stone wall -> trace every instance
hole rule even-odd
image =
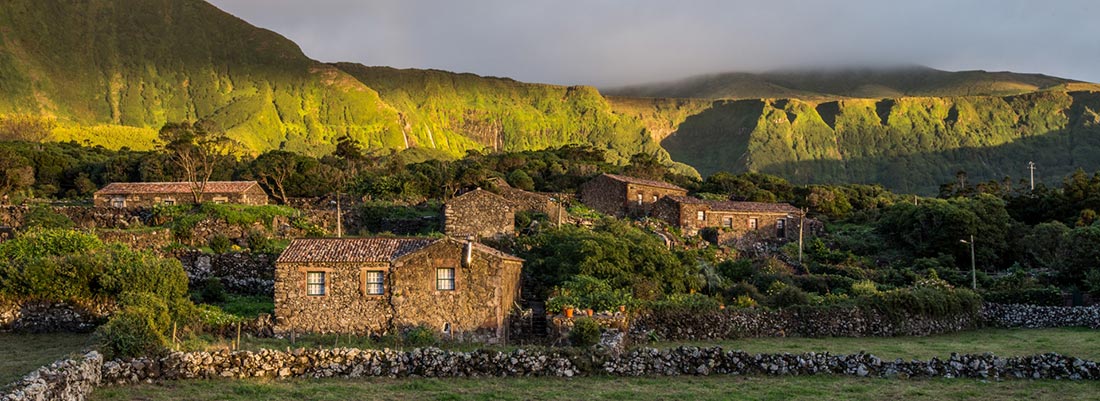
[[[160,204],[166,204],[175,205],[196,203],[194,195],[190,192],[184,193],[175,192],[157,193],[141,193],[105,194],[97,192],[93,197],[94,206],[103,208],[114,207],[115,202],[123,202],[121,208],[148,208]],[[206,191],[201,196],[202,202],[243,204],[248,205],[268,205],[268,197],[265,191],[258,185],[253,185],[246,190],[239,192],[222,192]]]
[[[1013,304],[1009,305],[987,303],[983,305],[982,318],[989,325],[999,327],[1045,328],[1062,327],[1086,327],[1094,329],[1100,329],[1100,306],[1078,307],[1061,307],[1026,305]]]
[[[445,202],[443,210],[443,229],[445,234],[460,238],[471,236],[478,238],[493,238],[510,236],[514,235],[515,217],[513,204],[501,196],[485,190],[478,188]]]
[[[70,206],[49,206],[51,211],[67,216],[80,228],[94,228],[125,229],[137,226],[147,226],[152,225],[152,212],[148,209],[140,208],[124,209],[104,207]],[[10,205],[8,206],[0,206],[0,226],[9,226],[17,229],[22,227],[25,216],[33,207],[21,205],[17,206]]]
[[[187,251],[176,256],[181,262],[188,275],[191,288],[199,288],[203,282],[210,278],[218,278],[228,291],[240,294],[263,295],[272,295],[274,290],[275,261],[279,255],[267,254],[256,254],[235,252],[223,254],[208,254],[196,251]]]
[[[637,341],[646,341],[651,335],[666,340],[728,339],[760,337],[857,337],[880,336],[923,336],[975,328],[981,325],[979,316],[963,315],[938,319],[915,316],[895,321],[875,312],[871,312],[855,307],[835,307],[831,308],[789,308],[780,310],[736,309],[692,313],[689,317],[682,312],[651,312],[637,317],[633,322],[630,333]]]
[[[946,359],[933,358],[926,361],[887,361],[869,354],[835,355],[826,353],[782,354],[752,354],[719,348],[680,347],[662,350],[650,348],[638,349],[618,356],[591,350],[532,350],[518,349],[508,352],[483,350],[460,352],[429,348],[405,351],[345,349],[301,349],[288,352],[268,350],[259,351],[174,353],[160,359],[117,360],[104,363],[102,370],[102,383],[120,385],[164,380],[221,378],[362,377],[519,377],[538,376],[561,377],[606,375],[617,376],[746,375],[801,376],[818,374],[891,378],[942,378],[1100,380],[1100,365],[1092,361],[1054,354],[1004,358],[991,355],[953,355]]]
[[[115,311],[117,307],[113,302],[57,302],[34,300],[22,300],[6,298],[0,298],[0,331],[12,331],[37,333],[52,332],[87,332],[92,330],[107,319],[109,315]]]
[[[103,356],[93,350],[81,358],[57,361],[47,366],[40,368],[24,377],[10,388],[6,394],[0,395],[0,401],[81,401],[87,399],[100,384],[102,379]]]
[[[173,242],[172,230],[166,229],[129,230],[101,229],[95,231],[96,236],[105,242],[119,243],[124,244],[133,249],[151,249],[156,250],[163,249]]]

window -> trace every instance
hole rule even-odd
[[[776,222],[777,235],[776,233],[777,238],[785,238],[786,227],[785,220],[783,219],[778,219]]]
[[[724,228],[732,228],[733,224],[733,218],[731,217],[724,217],[721,222],[721,226]]]
[[[455,285],[454,268],[438,268],[436,280],[437,280],[437,284],[436,289],[442,291],[452,291],[455,289]]]
[[[701,221],[705,221],[705,211],[697,211],[697,220]]]
[[[380,295],[384,293],[384,287],[383,278],[384,276],[383,271],[365,271],[365,293],[368,295]]]
[[[125,206],[125,198],[123,197],[113,197],[111,200],[111,206],[117,208],[124,208]]]
[[[214,204],[224,204],[228,202],[228,198],[226,197],[215,197],[212,199]]]
[[[653,202],[657,202],[658,200],[658,195],[653,195],[652,198]]]
[[[753,229],[754,230],[758,228],[758,219],[756,218],[749,218],[748,221],[749,229]]]
[[[174,199],[168,198],[169,199],[165,199],[161,202],[165,205],[169,205],[170,206],[175,204],[175,203]]]
[[[326,272],[307,272],[307,295],[312,296],[322,296],[326,295]]]
[[[636,197],[637,199],[637,204],[640,205],[643,203],[643,195],[642,193],[638,193]]]

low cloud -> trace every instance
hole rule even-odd
[[[432,68],[514,78],[522,81],[610,86],[672,80],[695,74],[729,71],[755,71],[788,68],[915,64],[950,70],[977,69],[1041,73],[1090,81],[1100,81],[1100,25],[1093,20],[1100,7],[1095,0],[1036,1],[1024,0],[1000,1],[952,0],[895,1],[869,0],[802,1],[796,0],[768,1],[560,0],[539,2],[506,0],[449,1],[405,0],[382,1],[336,0],[212,0],[213,4],[256,25],[278,32],[297,42],[309,56],[325,61],[348,61],[405,68]]]

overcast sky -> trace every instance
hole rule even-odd
[[[466,0],[210,0],[213,4],[255,25],[275,31],[297,42],[310,57],[323,61],[348,61],[405,68],[432,68],[514,78],[522,81],[607,86],[671,80],[702,73],[824,66],[920,64],[947,70],[979,69],[1030,72],[1100,82],[1100,0],[856,0],[746,1],[724,0]]]

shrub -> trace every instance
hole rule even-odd
[[[720,305],[719,301],[714,298],[698,293],[692,294],[675,294],[667,296],[663,299],[656,301],[649,302],[648,307],[655,312],[664,312],[671,311],[689,313],[698,313],[718,310]]]
[[[1086,288],[1091,295],[1100,297],[1100,268],[1094,268],[1088,272],[1085,277],[1085,290]]]
[[[569,340],[572,345],[580,347],[588,347],[599,343],[601,334],[601,330],[598,322],[594,319],[586,317],[575,319],[573,328],[569,335]]]
[[[227,235],[219,233],[212,236],[209,241],[208,244],[212,251],[217,254],[223,254],[229,252],[231,249],[233,244]]]
[[[203,281],[198,293],[198,302],[209,303],[221,303],[226,302],[228,298],[228,294],[220,279],[215,277],[211,277]]]
[[[796,287],[784,284],[780,282],[776,282],[769,290],[767,299],[769,306],[780,308],[810,304],[810,299],[807,293]]]
[[[872,296],[880,294],[876,284],[870,280],[865,280],[854,283],[851,287],[850,292],[852,296],[858,297],[867,296]]]
[[[577,303],[577,299],[568,295],[560,295],[549,298],[546,302],[545,307],[546,311],[551,313],[558,314],[562,312],[565,307],[576,307]]]
[[[272,254],[279,253],[275,246],[275,242],[270,239],[266,234],[259,230],[253,230],[248,233],[246,238],[249,249],[252,253],[257,253]]]
[[[148,308],[134,307],[127,307],[114,314],[108,322],[97,329],[96,338],[109,358],[121,358],[145,356],[154,356],[162,353],[168,348],[168,339],[157,329],[155,313]]]
[[[743,296],[756,300],[760,300],[764,299],[763,294],[753,285],[743,281],[735,284],[725,291],[726,299],[733,301]]]
[[[436,335],[435,330],[425,326],[417,326],[411,328],[404,332],[403,337],[403,343],[406,345],[416,347],[421,347],[433,345],[438,342]]]
[[[753,308],[758,306],[757,300],[745,295],[739,295],[734,299],[733,306],[739,308]]]
[[[1043,287],[983,292],[982,295],[985,301],[1003,304],[1025,304],[1049,306],[1062,306],[1064,302],[1061,290],[1056,287],[1051,286],[1049,287]]]
[[[920,316],[932,318],[942,318],[963,315],[976,316],[980,311],[982,300],[976,293],[965,289],[956,289],[943,286],[926,286],[897,289],[883,292],[876,295],[862,297],[857,300],[863,307],[874,309],[896,322],[914,316]]]
[[[723,276],[732,281],[746,281],[752,278],[754,271],[751,260],[749,259],[741,259],[737,260],[728,260],[721,262],[718,266],[719,273]]]
[[[613,290],[607,282],[587,275],[577,275],[564,283],[560,292],[575,297],[576,306],[582,308],[590,308],[596,311],[610,311],[615,309],[619,306],[632,304],[633,300],[628,292],[621,290]]]
[[[56,229],[68,229],[74,227],[75,223],[66,215],[55,212],[49,207],[43,205],[39,205],[32,208],[24,217],[23,225],[27,228]]]

